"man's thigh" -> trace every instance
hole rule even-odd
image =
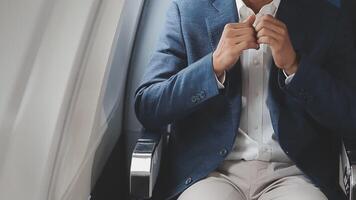
[[[194,184],[183,192],[179,197],[178,200],[195,200],[199,199],[210,200],[246,200],[246,198],[239,188],[231,182],[223,177],[224,176],[220,174],[215,172],[208,177]]]
[[[303,176],[292,176],[290,177],[282,178],[269,186],[265,189],[263,193],[258,200],[327,200],[327,197],[321,192],[319,188],[315,187],[312,183]]]

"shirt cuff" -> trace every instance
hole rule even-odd
[[[290,74],[292,75],[287,75],[285,71],[283,69],[283,72],[286,78],[285,80],[285,84],[288,85],[292,80],[295,74],[296,73]]]
[[[215,77],[218,85],[218,89],[223,89],[226,87],[222,84],[224,84],[226,77],[226,73],[224,70],[224,73],[221,77],[221,82],[219,79],[216,75],[215,73]]]

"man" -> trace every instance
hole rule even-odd
[[[166,199],[177,198],[181,200],[201,199],[210,200],[238,200],[242,199],[283,200],[301,199],[306,200],[320,199],[341,200],[346,198],[338,183],[338,156],[342,138],[354,139],[356,132],[356,82],[354,78],[356,71],[356,53],[352,43],[354,41],[349,21],[337,7],[325,0],[174,0],[168,12],[165,27],[142,83],[136,92],[135,107],[137,116],[143,125],[149,129],[157,130],[171,123],[174,131],[171,136],[166,156],[154,194],[153,199]]]

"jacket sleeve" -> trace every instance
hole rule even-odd
[[[356,137],[356,53],[354,45],[354,37],[352,31],[351,24],[346,17],[341,17],[337,24],[337,28],[333,37],[333,40],[326,56],[318,61],[313,54],[307,55],[301,55],[299,67],[292,81],[287,85],[284,84],[284,78],[281,72],[279,74],[279,85],[287,94],[292,96],[300,103],[304,106],[308,114],[316,121],[323,126],[342,136],[355,139]]]
[[[135,112],[140,122],[147,128],[159,128],[166,125],[191,113],[199,107],[203,105],[209,99],[219,94],[219,92],[212,63],[212,54],[210,53],[194,63],[187,65],[187,55],[182,32],[181,19],[178,6],[174,0],[168,11],[164,28],[158,42],[158,48],[153,54],[142,82],[136,91],[135,96]]]

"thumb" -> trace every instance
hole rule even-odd
[[[250,25],[253,25],[256,19],[256,16],[254,15],[249,16],[246,20],[245,18],[244,23],[246,23]]]

